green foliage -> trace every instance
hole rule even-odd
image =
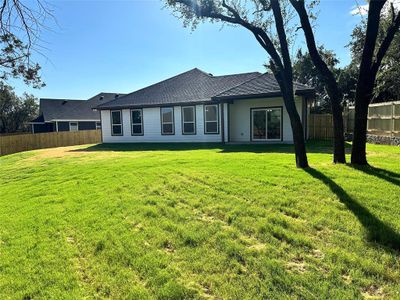
[[[390,47],[384,58],[380,69],[377,75],[373,102],[391,101],[400,99],[400,70],[399,66],[400,56],[400,33],[398,32],[395,36]],[[353,30],[349,46],[352,56],[352,60],[349,68],[359,71],[358,70],[361,59],[365,37],[366,27],[366,21],[362,20]],[[376,52],[383,39],[384,39],[386,31],[390,24],[391,20],[391,16],[389,15],[381,20],[377,42]],[[356,82],[352,83],[355,90]]]
[[[330,100],[320,77],[319,73],[314,65],[308,52],[303,53],[300,49],[296,55],[293,66],[293,75],[295,81],[314,87],[316,91],[316,100],[312,108],[312,112],[323,113],[327,113],[331,112],[331,107]],[[322,58],[326,63],[329,68],[334,74],[338,82],[339,88],[343,95],[343,102],[343,106],[354,101],[355,85],[357,81],[358,70],[353,68],[353,65],[342,68],[338,68],[339,61],[336,55],[332,50],[328,50],[321,46],[319,48]]]
[[[11,133],[19,131],[24,131],[29,129],[26,123],[34,119],[38,114],[38,108],[37,99],[32,95],[25,94],[21,97],[18,97],[10,86],[0,83],[0,133]]]
[[[86,298],[135,299],[317,299],[399,298],[400,293],[399,240],[400,224],[399,182],[400,176],[400,153],[397,147],[368,145],[368,155],[373,166],[356,169],[348,165],[332,165],[330,142],[308,144],[309,160],[314,169],[302,170],[292,165],[293,145],[214,145],[159,144],[79,146],[33,151],[0,157],[0,298],[79,299]]]
[[[22,78],[26,84],[30,84],[37,89],[46,85],[42,81],[39,73],[41,68],[37,63],[32,63],[30,59],[31,54],[29,46],[21,41],[18,37],[11,33],[5,33],[0,36],[0,80],[7,81],[10,77],[15,78]]]

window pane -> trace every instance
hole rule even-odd
[[[166,134],[173,134],[173,125],[171,124],[163,124],[162,129],[163,127],[163,133]]]
[[[168,108],[170,107],[166,108],[162,108],[162,122],[173,122],[173,112],[172,108]]]
[[[120,125],[113,125],[112,128],[112,132],[114,135],[118,135],[122,134],[122,126]]]
[[[71,121],[70,126],[70,131],[77,131],[78,129],[78,123],[74,122],[72,123]]]
[[[194,122],[194,107],[184,107],[182,111],[183,111],[183,121],[186,122]]]
[[[131,112],[132,114],[132,123],[141,123],[142,121],[141,110],[135,110]]]
[[[213,106],[206,106],[205,109],[205,115],[206,121],[217,121],[217,106],[215,105],[211,105]]]
[[[261,110],[257,111],[253,111],[253,139],[266,139],[266,111],[264,110]]]
[[[112,114],[112,123],[115,124],[121,124],[121,113],[118,111],[113,111]]]
[[[269,109],[271,110],[267,110],[268,114],[268,139],[280,139],[281,137],[281,110],[279,109]]]
[[[206,133],[217,133],[217,122],[207,122],[206,125]]]
[[[132,133],[135,134],[142,134],[142,125],[132,125]]]
[[[184,133],[192,133],[196,132],[193,130],[195,130],[194,123],[184,123]]]

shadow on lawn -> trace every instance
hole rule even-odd
[[[290,144],[234,144],[212,143],[116,143],[114,144],[111,143],[107,144],[100,144],[93,146],[72,150],[72,152],[109,151],[183,151],[194,150],[215,149],[222,153],[248,152],[251,153],[283,153],[294,154],[294,147]],[[332,143],[328,141],[309,141],[307,144],[307,151],[310,153],[325,153],[329,154],[332,153]],[[346,148],[350,149],[349,144]]]
[[[389,226],[380,220],[366,208],[350,197],[348,193],[331,179],[316,169],[310,168],[304,170],[313,177],[319,180],[329,187],[332,192],[337,195],[341,202],[345,204],[347,208],[351,210],[368,232],[368,239],[381,245],[392,249],[398,251],[400,250],[400,235]]]
[[[392,183],[396,185],[400,185],[400,174],[387,170],[380,168],[374,167],[370,165],[362,166],[352,165],[348,165],[352,168],[358,170],[367,174],[384,180],[390,183]]]

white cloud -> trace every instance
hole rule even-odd
[[[364,4],[366,5],[361,5],[353,6],[351,11],[350,12],[351,15],[366,15],[368,12],[368,4]]]
[[[368,10],[369,4],[366,4],[362,5],[357,5],[352,7],[350,13],[352,15],[356,15],[363,16],[368,14]],[[400,10],[400,0],[389,0],[386,4],[384,9],[383,12],[386,13],[387,13],[390,7],[390,3],[393,3],[395,10],[398,11]]]

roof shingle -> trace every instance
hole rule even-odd
[[[260,97],[278,95],[281,93],[280,87],[273,74],[266,73],[258,76],[240,84],[230,89],[224,91],[213,97],[215,100],[219,99],[253,97]],[[300,83],[294,82],[294,89],[296,94],[303,94],[315,91],[314,89]]]

